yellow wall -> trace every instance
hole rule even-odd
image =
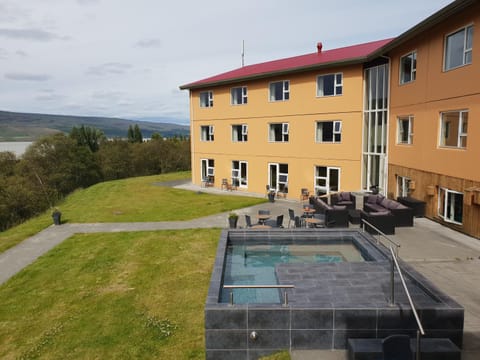
[[[214,107],[202,109],[199,105],[199,90],[191,91],[192,181],[200,185],[200,158],[215,158],[215,186],[220,187],[222,178],[231,179],[231,160],[248,160],[248,192],[264,193],[268,178],[268,162],[289,163],[289,198],[297,198],[300,194],[300,189],[306,187],[312,192],[314,187],[314,165],[337,167],[341,168],[340,189],[349,190],[359,190],[361,186],[361,162],[363,75],[362,65],[291,75],[225,86],[201,89],[214,91]],[[342,120],[342,141],[338,144],[321,144],[315,142],[315,127],[318,120]],[[343,95],[331,97],[316,97],[316,79],[318,75],[329,74],[343,72]],[[289,101],[269,102],[269,83],[277,80],[290,80],[290,97]],[[269,123],[289,122],[289,143],[277,143],[269,142],[268,137]],[[237,86],[248,86],[248,105],[230,105],[230,89]],[[235,124],[248,124],[248,142],[240,143],[231,141],[231,126]],[[215,140],[211,142],[200,141],[200,125],[215,125]]]
[[[473,41],[473,59],[471,64],[447,71],[443,71],[444,46],[445,36],[468,25],[480,23],[480,3],[443,23],[442,23],[391,52],[391,94],[389,148],[389,163],[402,166],[471,180],[480,181],[480,167],[471,165],[478,163],[480,153],[480,115],[480,47],[480,35],[478,28],[474,28]],[[468,109],[468,132],[466,149],[445,148],[439,147],[440,131],[440,113],[447,111]],[[415,82],[399,85],[399,65],[400,57],[414,50],[417,50],[417,74]],[[406,115],[414,115],[413,138],[413,145],[397,145],[397,117]]]

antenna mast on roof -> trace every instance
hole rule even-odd
[[[244,63],[245,51],[244,40],[242,40],[242,55],[241,53],[242,61],[242,67],[244,67]]]

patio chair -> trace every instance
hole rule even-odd
[[[270,210],[258,210],[258,215],[270,215]]]
[[[268,225],[272,227],[279,228],[283,228],[283,220],[284,216],[283,214],[277,216],[276,219],[268,220],[265,223],[265,225]]]
[[[303,223],[301,218],[299,216],[295,216],[295,228],[301,228]]]
[[[252,227],[252,224],[250,215],[245,215],[246,227]]]
[[[309,192],[307,188],[302,188],[301,190],[300,201],[308,200],[309,198]]]
[[[289,227],[290,229],[292,222],[295,227],[295,217],[294,210],[292,209],[288,209],[289,217],[288,229]]]
[[[408,335],[392,335],[382,340],[382,344],[383,358],[390,360],[409,360],[413,359],[413,355],[410,346],[410,339]]]

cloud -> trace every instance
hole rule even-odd
[[[7,54],[8,54],[6,50],[1,48],[0,49],[0,59],[5,59],[7,58]]]
[[[63,95],[53,94],[53,93],[51,94],[44,94],[36,96],[35,99],[39,101],[45,101],[49,102],[54,101],[62,101],[66,99],[67,97]]]
[[[77,3],[81,5],[86,5],[98,3],[101,1],[99,0],[77,0]]]
[[[40,29],[36,29],[32,28],[28,29],[20,29],[4,28],[0,28],[0,36],[7,38],[14,39],[30,40],[35,41],[46,42],[59,39],[64,40],[68,39],[68,37],[59,36],[51,32]]]
[[[161,45],[161,40],[157,38],[154,38],[150,39],[145,39],[138,41],[135,45],[135,46],[145,48],[160,47]]]
[[[28,55],[25,51],[21,50],[17,50],[16,53],[17,55],[23,57],[27,57]]]
[[[46,74],[42,74],[22,73],[6,73],[4,76],[6,79],[18,81],[39,81],[37,82],[47,81],[51,79],[51,76]]]
[[[96,66],[91,66],[87,71],[87,75],[103,76],[111,74],[123,74],[132,68],[132,65],[130,64],[112,62],[110,63],[106,63]]]

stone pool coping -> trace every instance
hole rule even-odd
[[[397,276],[395,306],[390,306],[388,299],[384,296],[388,291],[390,265],[387,248],[376,246],[373,236],[358,230],[342,229],[291,229],[285,230],[224,230],[221,234],[205,308],[205,319],[207,359],[228,358],[237,359],[253,358],[281,349],[345,349],[348,338],[368,337],[379,338],[395,333],[404,333],[414,336],[418,327]],[[230,236],[234,241],[250,241],[255,244],[260,239],[274,243],[278,239],[288,239],[293,237],[325,237],[332,235],[337,237],[362,239],[361,251],[367,251],[371,261],[358,263],[316,264],[281,264],[276,267],[279,283],[293,283],[296,287],[289,296],[289,304],[237,304],[219,303],[226,250]],[[428,337],[447,337],[462,347],[464,308],[440,291],[427,279],[401,260],[400,265],[409,286],[414,285],[420,295],[412,293],[412,297],[417,299],[416,307]],[[248,337],[253,330],[259,334],[258,339],[254,341]],[[336,289],[335,282],[347,285],[344,289]],[[344,294],[350,290],[349,296]]]

